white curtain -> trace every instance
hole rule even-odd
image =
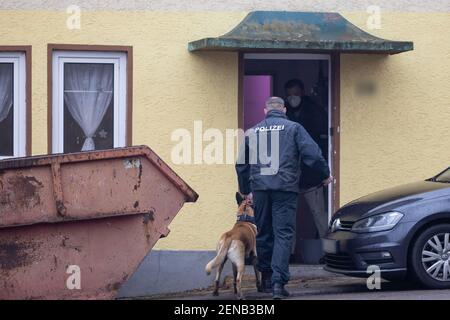
[[[64,98],[68,108],[72,116],[82,129],[86,137],[83,145],[81,151],[95,150],[95,146],[93,137],[99,126],[109,106],[113,96],[113,66],[105,64],[66,64],[64,74]]]
[[[0,64],[0,123],[7,118],[10,110],[13,104],[13,92],[12,87],[13,83],[12,70],[12,65],[3,63],[4,64]]]

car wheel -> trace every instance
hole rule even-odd
[[[429,288],[436,289],[445,289],[450,288],[450,224],[440,224],[431,227],[422,232],[415,241],[411,253],[410,266],[413,276],[422,284]]]

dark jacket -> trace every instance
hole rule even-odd
[[[322,139],[321,136],[328,136],[328,117],[324,109],[313,101],[309,96],[303,96],[301,103],[297,108],[293,108],[287,105],[287,118],[290,120],[301,124],[319,146],[322,152],[322,154],[326,159],[328,151],[328,139]],[[301,168],[302,174],[300,178],[300,189],[307,189],[319,185],[322,181],[321,176],[319,173],[302,164]]]
[[[240,193],[247,194],[254,190],[273,190],[299,192],[299,179],[301,171],[301,164],[303,163],[317,172],[323,180],[329,177],[330,173],[327,162],[322,156],[320,149],[303,127],[298,123],[288,120],[284,112],[273,110],[267,113],[266,119],[261,122],[246,132],[244,146],[241,146],[236,168],[238,178]],[[275,131],[279,136],[279,162],[277,166],[275,159],[272,155],[272,150],[276,153],[276,146],[272,146],[272,137]],[[267,153],[271,158],[270,162],[265,161],[260,155],[260,151],[261,141],[267,141],[267,152],[262,152],[263,155]]]
[[[328,118],[326,113],[324,109],[313,101],[309,96],[303,96],[300,105],[296,108],[291,107],[287,104],[287,110],[286,114],[288,119],[292,121],[296,122],[302,125],[310,135],[317,144],[319,144],[321,135],[328,135]]]

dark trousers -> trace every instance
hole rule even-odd
[[[294,238],[298,194],[294,192],[274,191],[253,191],[253,200],[255,213],[255,217],[258,233],[256,238],[258,261],[258,270],[262,272],[272,273],[272,284],[277,283],[286,284],[289,280],[290,276],[289,269],[289,261]]]

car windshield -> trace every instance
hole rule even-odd
[[[434,181],[439,182],[450,183],[450,168],[448,169],[439,175],[434,179]]]

